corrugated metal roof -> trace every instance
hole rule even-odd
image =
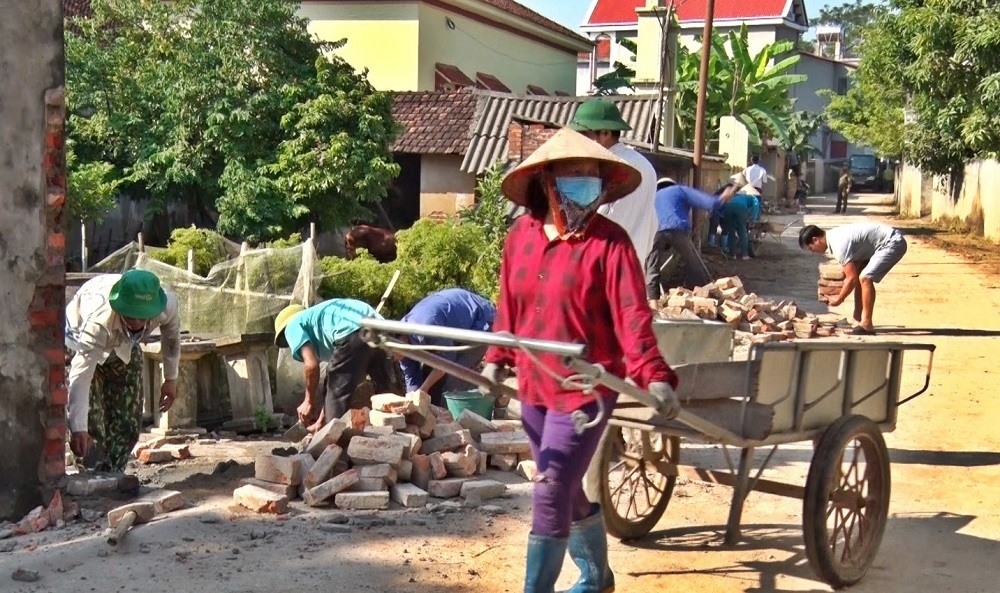
[[[472,137],[462,165],[462,171],[479,175],[484,172],[495,162],[506,157],[508,147],[507,134],[511,121],[516,118],[525,119],[565,126],[571,121],[578,106],[591,97],[518,96],[500,93],[476,92],[479,96],[475,126],[472,133]],[[642,144],[651,142],[655,122],[656,94],[605,97],[615,103],[632,129],[623,133],[622,139]]]

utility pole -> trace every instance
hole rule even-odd
[[[694,184],[696,188],[702,189],[702,156],[705,150],[705,118],[709,63],[711,55],[712,38],[715,0],[706,0],[706,13],[702,39],[701,61],[699,75],[699,83],[697,103],[694,154],[693,162],[694,168]]]
[[[668,40],[671,23],[675,9],[675,1],[671,0],[665,16],[660,16],[661,32],[660,65],[660,72],[658,88],[657,109],[659,124],[652,142],[652,149],[654,153],[658,152],[661,134],[666,131],[672,132],[673,126],[664,121],[664,97],[666,81],[671,77],[667,75],[668,68],[677,68],[673,60],[668,60]],[[669,136],[666,140],[666,146],[673,146],[673,138]],[[670,96],[674,96],[671,91]]]

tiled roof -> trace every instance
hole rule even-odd
[[[476,87],[481,89],[490,91],[510,93],[512,90],[496,77],[490,74],[481,72],[477,72],[476,77]]]
[[[557,33],[574,39],[580,41],[588,41],[585,37],[551,20],[513,0],[477,0],[481,3],[495,7]]]
[[[801,0],[715,0],[714,13],[714,20],[744,20],[785,17],[794,10],[800,9],[803,24],[807,23]],[[645,0],[596,0],[585,26],[618,25],[635,25],[638,21],[636,10],[645,6]],[[682,0],[676,3],[677,17],[680,22],[703,22],[706,14],[706,0]]]
[[[598,63],[605,63],[610,60],[611,40],[607,38],[603,37],[596,41],[596,55]],[[583,61],[589,61],[591,52],[578,52],[578,60]]]
[[[442,63],[435,63],[435,73],[447,82],[457,86],[474,86],[475,82],[470,78],[460,69],[453,65]]]
[[[508,94],[478,92],[481,97],[475,123],[461,169],[467,173],[479,174],[485,171],[495,162],[506,157],[508,148],[507,133],[512,119],[524,119],[564,126],[570,122],[578,106],[592,97],[517,96]],[[656,94],[626,95],[609,97],[618,107],[623,117],[633,129],[622,133],[623,139],[644,143],[651,141],[650,131],[655,124]]]
[[[391,147],[392,152],[423,154],[441,154],[464,155],[468,146],[477,111],[477,95],[468,90],[454,92],[412,92],[398,93],[394,96],[393,107],[393,116],[404,129]]]

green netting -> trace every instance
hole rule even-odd
[[[178,298],[182,329],[193,334],[221,334],[230,335],[273,331],[273,320],[278,311],[292,302],[308,305],[316,302],[316,289],[320,279],[315,249],[308,239],[302,245],[286,248],[268,248],[248,250],[241,254],[239,245],[227,241],[226,248],[232,258],[216,265],[203,277],[153,259],[150,255],[162,248],[146,247],[143,253],[135,242],[118,250],[91,268],[89,272],[120,273],[132,268],[149,270],[159,277],[163,286]]]

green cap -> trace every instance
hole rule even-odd
[[[569,125],[576,132],[622,131],[632,130],[631,126],[623,119],[621,113],[613,102],[605,99],[591,99],[580,105]]]
[[[158,277],[149,271],[133,269],[124,273],[118,282],[113,285],[109,297],[109,304],[114,311],[124,317],[135,319],[151,319],[157,317],[165,310],[167,302],[166,293],[162,290]]]

